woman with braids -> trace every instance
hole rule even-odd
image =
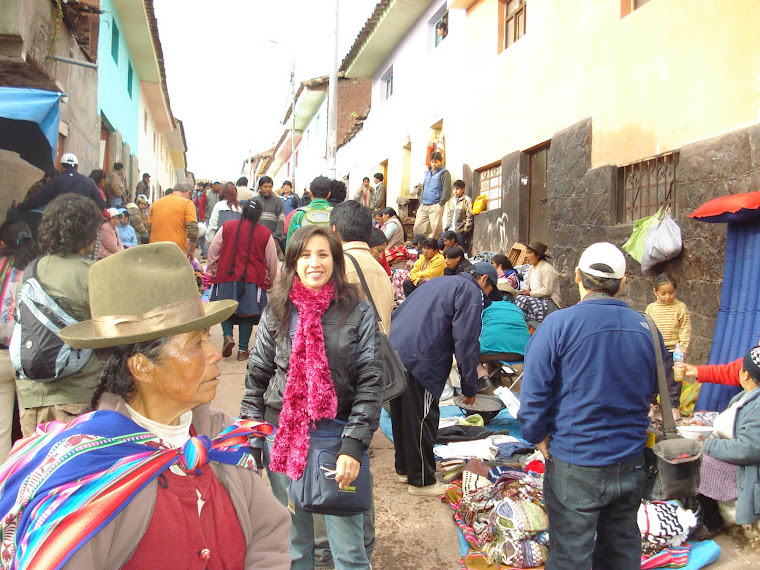
[[[15,323],[14,317],[17,293],[25,267],[35,256],[35,248],[30,229],[27,224],[19,220],[9,220],[0,225],[0,461],[4,461],[10,451],[12,427],[16,397],[15,382],[16,374],[9,355],[9,346]]]
[[[162,242],[125,250],[96,263],[88,274],[92,319],[62,329],[59,337],[76,349],[93,349],[104,366],[91,400],[93,410],[67,423],[53,422],[40,426],[34,435],[18,443],[0,470],[0,534],[3,540],[2,568],[66,569],[223,568],[286,570],[290,565],[287,547],[289,516],[258,476],[248,440],[273,433],[272,425],[248,420],[237,421],[210,406],[219,383],[221,355],[209,339],[209,328],[234,313],[236,301],[201,302],[191,265],[176,243]],[[140,282],[149,296],[133,287]]]
[[[235,343],[233,335],[233,328],[236,323],[239,328],[239,348],[236,360],[245,361],[249,356],[249,343],[253,328],[258,323],[263,310],[267,303],[267,293],[277,273],[277,250],[271,231],[258,222],[263,210],[261,202],[257,197],[248,201],[243,210],[241,219],[225,222],[212,240],[209,249],[208,262],[210,266],[217,265],[210,300],[231,299],[238,302],[237,312],[221,323],[224,337],[222,356],[227,357],[231,356]]]
[[[247,370],[245,395],[241,405],[241,417],[267,421],[279,426],[277,436],[255,441],[251,445],[263,447],[263,464],[267,467],[273,493],[283,505],[288,505],[288,482],[304,476],[311,434],[328,433],[342,437],[335,469],[335,480],[343,490],[353,483],[359,474],[360,460],[366,450],[379,423],[383,392],[380,363],[379,332],[372,307],[346,279],[342,245],[334,232],[325,226],[308,225],[293,232],[285,253],[284,273],[277,281],[257,331]],[[362,513],[349,516],[324,515],[324,519],[335,570],[370,568],[364,542]],[[314,528],[311,514],[295,506],[291,511],[290,553],[293,560],[292,569],[305,570],[315,568]]]
[[[38,237],[38,249],[41,257],[37,263],[34,276],[48,295],[69,315],[79,321],[90,319],[90,300],[88,294],[88,275],[92,262],[89,258],[93,252],[99,229],[103,221],[102,212],[93,200],[77,194],[64,194],[51,201],[46,208],[40,223]],[[72,374],[52,382],[40,382],[35,380],[18,378],[16,384],[22,433],[26,437],[33,433],[38,424],[54,420],[67,421],[88,410],[93,390],[101,371],[100,363],[93,355],[82,369]]]

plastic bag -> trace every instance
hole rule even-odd
[[[657,264],[678,256],[682,250],[682,239],[680,227],[669,214],[664,216],[662,220],[648,229],[646,236],[644,250],[641,263],[642,267],[642,272],[646,272]]]
[[[635,222],[631,237],[622,247],[623,251],[627,252],[633,259],[640,263],[642,262],[648,229],[658,223],[658,219],[662,210],[661,208],[656,214],[646,217],[640,219]]]
[[[476,215],[487,209],[488,200],[488,196],[485,194],[481,194],[474,201],[472,209],[473,215]]]

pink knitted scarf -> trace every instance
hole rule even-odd
[[[316,292],[304,286],[297,276],[291,288],[290,299],[298,310],[298,320],[290,354],[288,375],[278,429],[273,448],[270,468],[274,471],[287,474],[290,479],[297,480],[302,476],[306,463],[309,447],[309,426],[318,420],[335,418],[337,413],[337,399],[326,356],[321,318],[333,298],[334,288],[332,280]]]

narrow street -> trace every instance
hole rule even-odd
[[[378,430],[375,435],[371,447],[373,451],[372,466],[376,512],[376,546],[373,556],[372,565],[374,570],[401,570],[405,569],[434,570],[458,570],[460,557],[456,527],[452,519],[452,509],[436,499],[415,497],[408,494],[405,485],[397,481],[393,467],[394,455],[393,444]],[[237,415],[244,390],[245,362],[239,362],[233,357],[221,361],[222,376],[213,405],[233,415]],[[722,549],[720,560],[709,566],[710,570],[760,569],[760,553],[743,553],[729,536],[721,534],[715,539]],[[212,338],[220,351],[222,341],[221,326],[212,327]]]

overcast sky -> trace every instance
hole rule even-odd
[[[271,148],[282,134],[281,121],[289,104],[291,64],[295,60],[296,90],[301,81],[329,74],[332,60],[331,19],[333,15],[333,0],[221,0],[211,3],[206,0],[154,0],[154,4],[164,56],[171,106],[175,117],[183,121],[187,142],[187,167],[197,178],[234,180],[240,176],[242,163],[248,156]],[[377,0],[339,0],[339,61],[341,61],[374,8]]]

